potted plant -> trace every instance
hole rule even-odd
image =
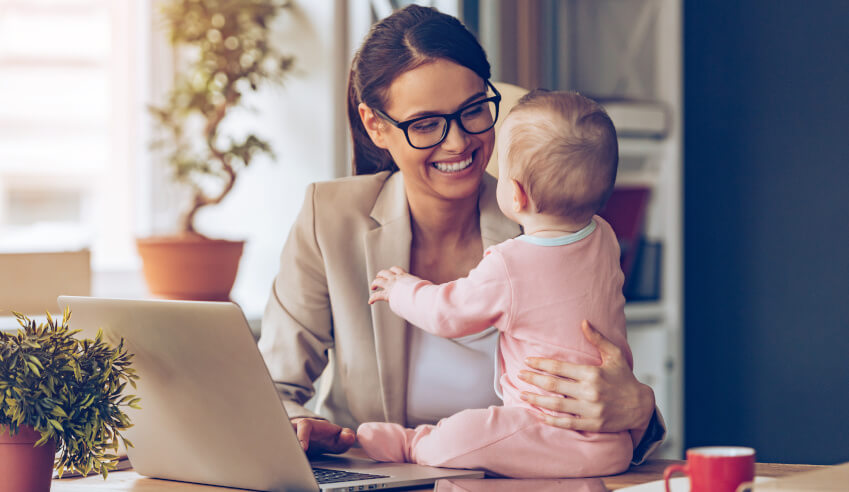
[[[289,4],[281,1],[257,0],[171,0],[163,5],[163,14],[179,63],[174,85],[164,105],[150,108],[160,131],[152,146],[163,151],[177,181],[188,185],[192,193],[187,209],[180,219],[177,235],[144,238],[137,241],[149,290],[154,294],[169,298],[203,300],[228,300],[245,241],[211,240],[197,231],[194,222],[199,209],[220,203],[233,188],[238,174],[259,155],[274,156],[270,144],[252,133],[238,140],[226,135],[222,123],[240,104],[244,93],[257,90],[263,82],[279,83],[292,68],[293,58],[280,53],[271,42],[270,22]]]
[[[119,437],[127,446],[133,446],[119,432],[132,426],[122,407],[139,408],[137,396],[121,394],[128,383],[134,387],[138,377],[130,365],[132,356],[121,341],[115,348],[104,342],[99,331],[94,340],[73,337],[77,332],[69,328],[70,311],[66,308],[61,321],[54,319],[47,312],[47,322],[39,324],[23,315],[14,313],[21,327],[16,333],[0,333],[0,492],[49,490],[54,467],[61,477],[63,471],[70,470],[84,474],[95,472],[105,477],[115,466]]]

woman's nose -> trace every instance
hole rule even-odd
[[[468,146],[468,135],[460,126],[456,121],[450,121],[449,124],[448,132],[442,144],[443,149],[450,151],[462,152]]]

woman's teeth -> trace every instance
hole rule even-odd
[[[436,162],[432,163],[434,167],[443,172],[456,172],[461,171],[465,169],[470,166],[473,160],[472,155],[465,160],[451,163]]]

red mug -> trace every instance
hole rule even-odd
[[[738,485],[754,481],[755,450],[747,447],[719,446],[692,448],[687,451],[687,463],[683,465],[671,465],[664,470],[664,479],[666,491],[670,492],[669,483],[670,478],[676,471],[688,475],[690,482],[690,492],[736,492]]]

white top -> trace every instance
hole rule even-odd
[[[490,405],[502,405],[502,395],[500,389],[500,368],[496,366],[498,349],[499,333],[494,326],[480,333],[454,339],[441,338],[414,327],[411,342],[411,352],[408,371],[407,402],[407,426],[435,423],[439,420],[466,409],[486,408]],[[545,238],[523,235],[516,239],[542,246],[559,246],[574,243],[589,236],[596,229],[597,223],[593,219],[588,225],[578,232],[555,238]]]
[[[498,344],[498,331],[492,327],[480,333],[455,339],[445,339],[425,332],[419,328],[412,329],[407,390],[407,427],[423,424],[434,424],[439,420],[466,409],[484,408],[503,404],[493,389],[497,381],[495,370],[495,356]]]

